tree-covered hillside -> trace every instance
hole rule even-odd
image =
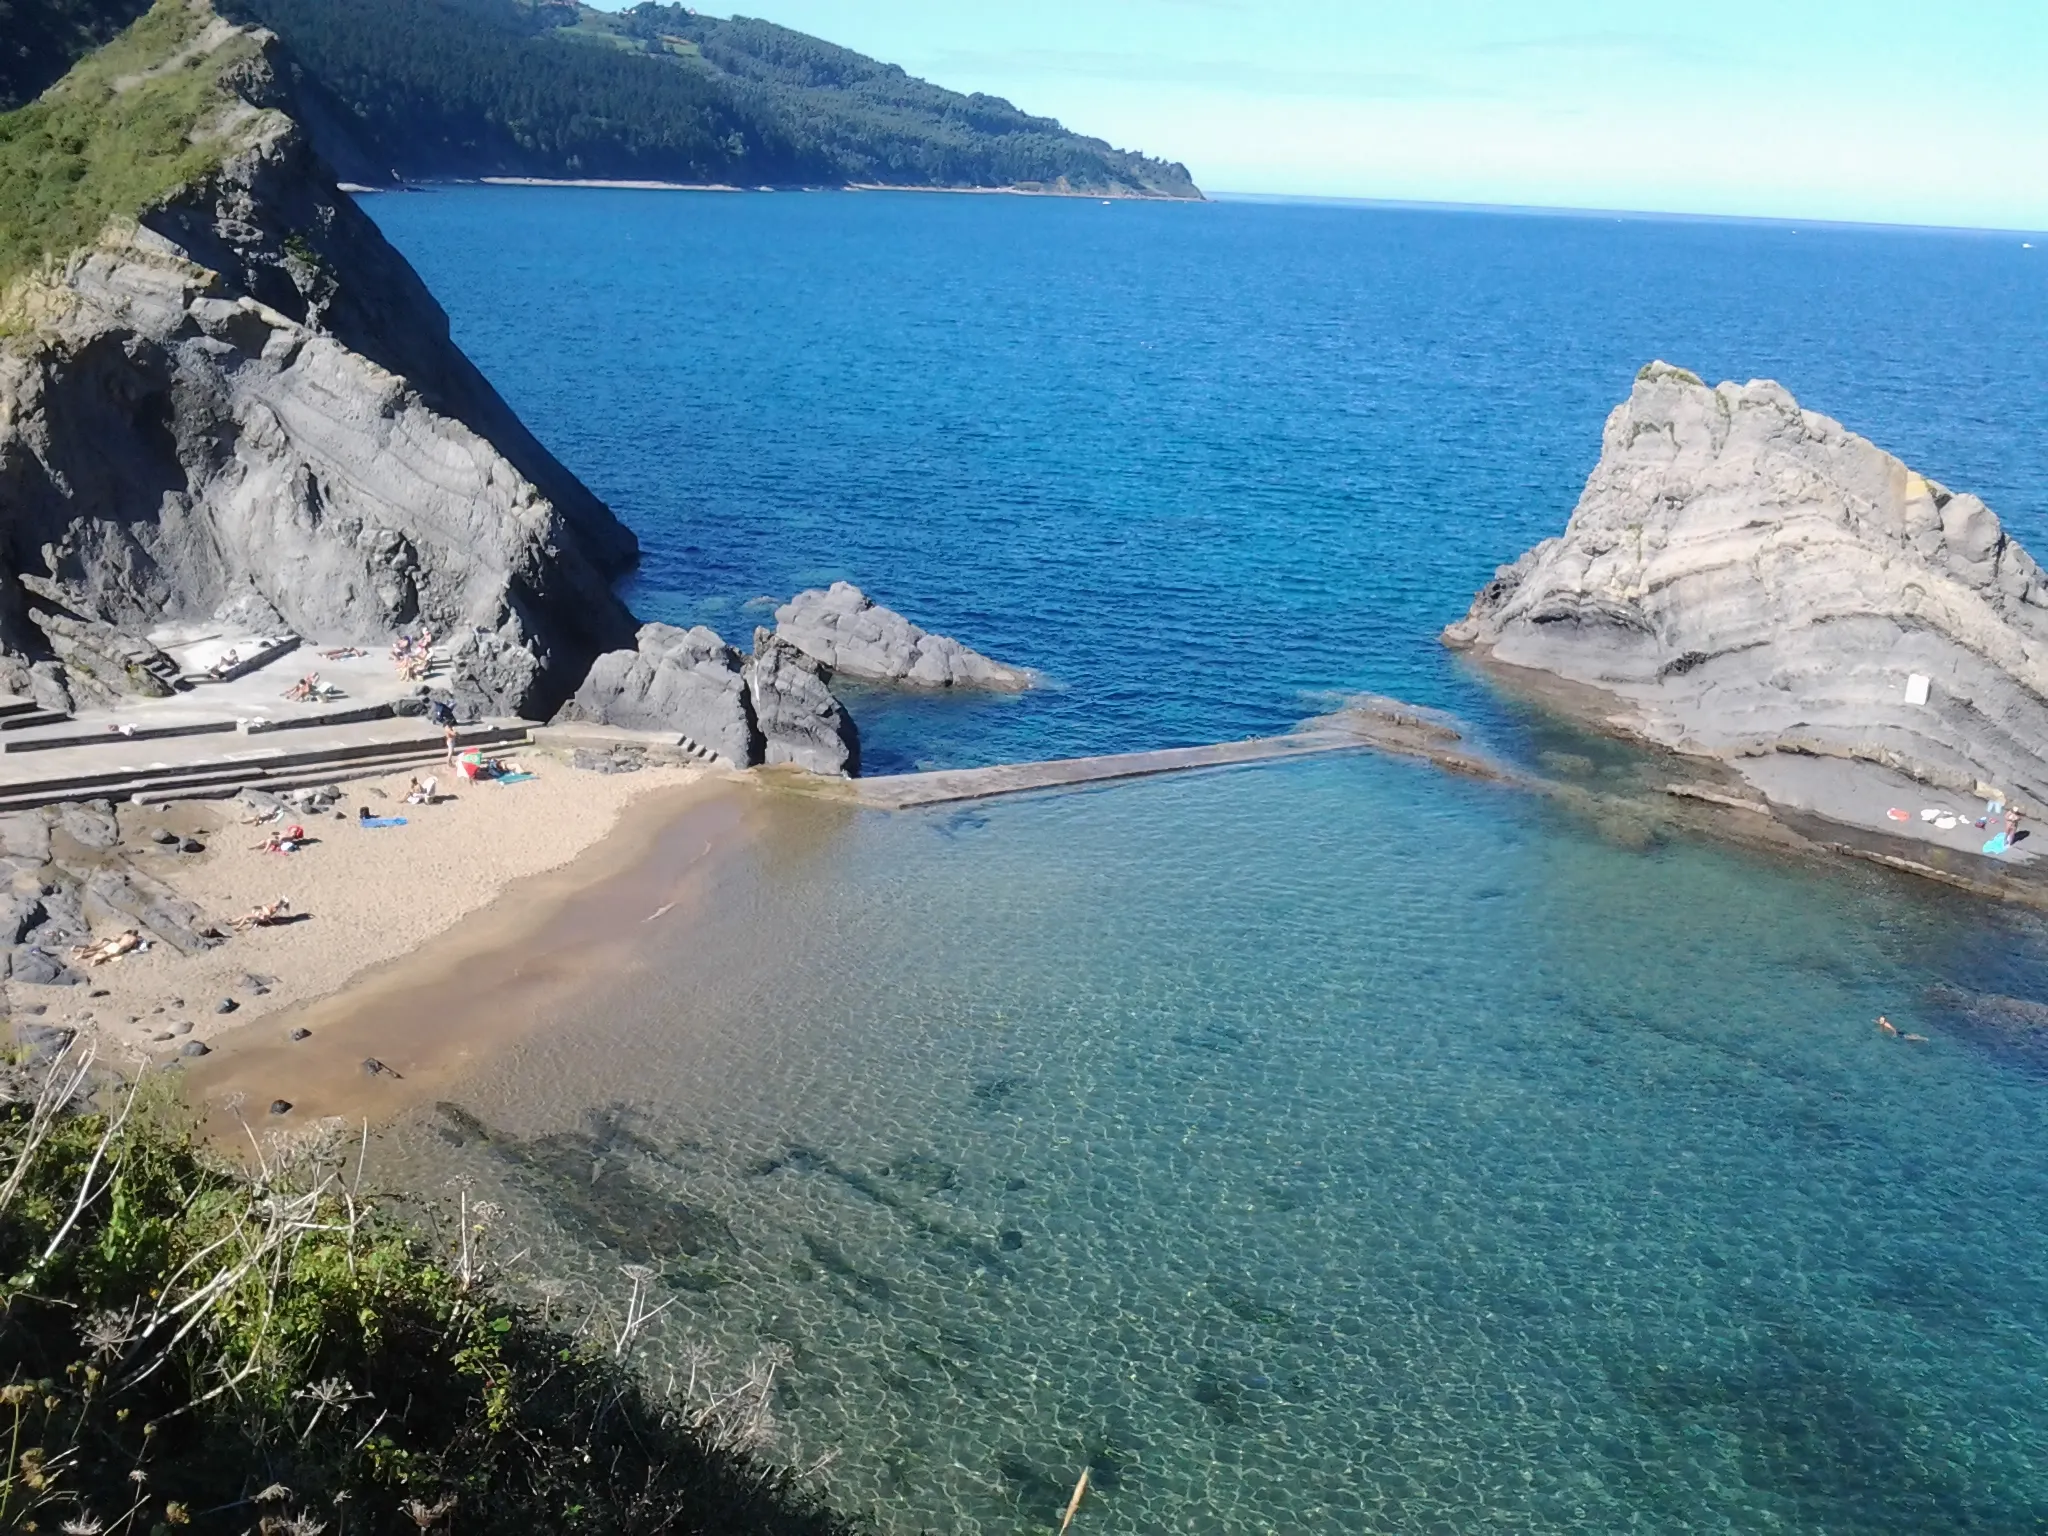
[[[56,81],[84,54],[104,44],[148,9],[149,0],[0,0],[0,112],[9,111],[31,100]]]
[[[682,7],[648,4],[614,15],[562,0],[231,0],[231,9],[280,33],[309,79],[314,134],[345,176],[361,180],[456,178],[491,175],[795,185],[1039,186],[1073,191],[1199,197],[1184,167],[1115,149],[992,97],[952,93],[846,49],[762,21],[701,17]]]

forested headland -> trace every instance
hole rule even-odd
[[[369,184],[487,177],[647,180],[755,186],[900,185],[1199,198],[1186,167],[1115,148],[992,96],[955,93],[842,47],[765,21],[701,16],[681,6],[648,3],[614,14],[564,0],[230,0],[223,10],[278,32],[303,74],[301,96],[317,145],[345,179]],[[0,109],[27,101],[146,8],[141,0],[0,0]]]

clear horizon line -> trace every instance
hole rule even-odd
[[[1204,194],[1211,201],[1236,202],[1298,203],[1418,211],[1456,212],[1769,225],[1791,228],[1829,228],[2007,235],[2048,239],[2048,230],[2017,226],[1925,223],[1921,222],[1709,212],[1673,209],[1621,208],[1563,204],[1532,204],[1265,192],[1203,188]]]

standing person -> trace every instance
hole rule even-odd
[[[447,766],[452,770],[456,764],[457,748],[457,736],[455,724],[451,721],[443,725]]]
[[[2016,804],[2010,804],[2006,810],[2004,828],[2006,844],[2009,849],[2014,846],[2016,834],[2022,818]]]

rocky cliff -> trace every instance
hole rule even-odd
[[[132,153],[117,135],[177,107],[177,150],[197,171],[129,209],[115,206],[82,244],[47,246],[0,294],[0,643],[15,687],[31,662],[53,659],[47,619],[136,633],[164,619],[201,618],[253,592],[312,641],[382,643],[399,627],[428,623],[457,647],[457,690],[485,710],[543,717],[574,690],[597,654],[631,643],[635,626],[610,584],[636,557],[633,535],[536,442],[449,338],[446,317],[413,272],[314,157],[294,116],[289,73],[270,34],[229,25],[198,0],[163,0],[107,54],[153,39],[154,55],[122,75],[96,55],[31,108],[29,128],[89,138],[105,123],[109,154]],[[68,164],[56,151],[38,160],[17,133],[11,192],[25,206],[47,210]]]
[[[2048,805],[2048,579],[1981,500],[1939,485],[1769,382],[1708,386],[1689,372],[1657,362],[1642,370],[1628,399],[1607,418],[1602,455],[1565,530],[1501,569],[1444,639],[1502,662],[1596,686],[1620,698],[1609,724],[1677,749],[1736,761],[1780,751],[1866,760],[1963,793],[1985,784]]]

